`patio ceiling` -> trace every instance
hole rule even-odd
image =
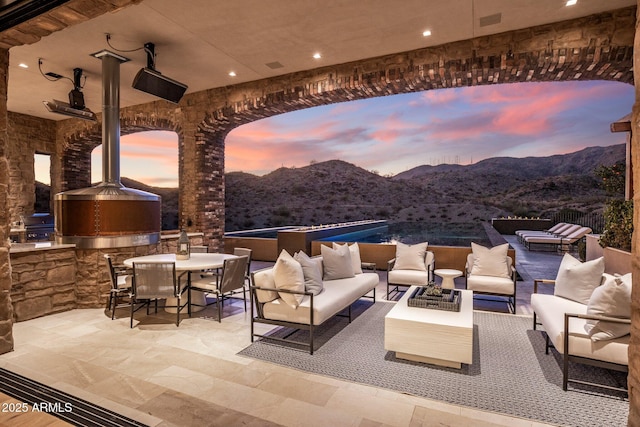
[[[406,0],[395,2],[330,0],[322,2],[314,0],[245,0],[213,2],[209,0],[146,0],[139,4],[83,23],[52,34],[33,44],[10,48],[8,111],[56,120],[66,117],[47,112],[41,101],[56,99],[65,101],[73,86],[70,80],[48,81],[38,71],[38,57],[43,59],[42,69],[73,78],[73,68],[82,68],[87,78],[83,91],[87,107],[96,112],[101,111],[101,63],[89,54],[104,49],[111,49],[106,42],[105,33],[111,34],[111,45],[122,50],[141,48],[146,41],[156,43],[156,68],[165,75],[188,85],[188,93],[373,57],[575,18],[635,5],[637,0],[579,0],[575,6],[565,6],[566,0],[447,0]],[[137,71],[146,65],[146,55],[141,50],[122,54],[132,60],[121,66],[121,107],[158,100],[153,96],[133,89],[130,85]],[[421,34],[428,29],[433,34],[427,38]],[[312,58],[316,51],[323,56],[319,59]],[[233,70],[237,77],[228,76]],[[18,67],[22,63],[30,68]]]

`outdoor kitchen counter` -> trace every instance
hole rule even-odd
[[[76,245],[74,244],[60,244],[53,242],[36,242],[32,243],[12,243],[10,249],[10,254],[19,253],[31,252],[38,251],[55,250],[62,249],[74,249]]]

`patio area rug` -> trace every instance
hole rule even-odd
[[[269,340],[256,341],[238,354],[301,370],[379,387],[450,403],[553,424],[580,427],[605,426],[627,426],[628,406],[626,395],[612,391],[570,384],[567,392],[562,390],[561,357],[554,349],[546,356],[544,334],[532,329],[532,319],[528,317],[474,311],[474,338],[473,363],[458,370],[396,359],[395,353],[384,350],[384,317],[394,304],[382,302],[373,303],[360,301],[354,305],[355,318],[350,325],[345,318],[335,317],[324,324],[317,333],[316,349],[313,356],[303,349]],[[572,363],[570,377],[618,386],[626,384],[626,374]],[[291,330],[277,329],[273,334],[282,335]],[[300,331],[295,334],[307,334]]]

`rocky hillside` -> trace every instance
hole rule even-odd
[[[292,224],[316,224],[364,219],[387,219],[393,222],[471,223],[489,221],[492,217],[514,215],[548,217],[562,209],[572,209],[587,213],[600,210],[606,197],[593,172],[601,164],[610,165],[623,160],[625,153],[624,145],[609,147],[591,147],[575,153],[548,157],[508,158],[493,158],[467,166],[455,165],[421,166],[389,178],[380,176],[348,163],[337,160],[314,164],[300,168],[282,168],[261,177],[243,173],[227,173],[226,178],[226,231]]]
[[[561,209],[571,209],[586,213],[600,211],[606,198],[593,171],[601,164],[610,165],[625,159],[625,145],[608,147],[592,147],[570,154],[547,157],[507,158],[492,158],[467,166],[455,165],[421,166],[391,177],[384,177],[343,161],[334,160],[297,168],[281,168],[261,177],[236,171],[226,174],[226,231],[287,225],[313,225],[367,219],[386,219],[392,222],[428,222],[433,225],[466,227],[479,222],[489,221],[493,217],[513,215],[550,217]],[[163,197],[163,229],[178,229],[178,189],[152,187],[123,177],[122,181],[125,186],[155,193]],[[38,183],[37,190],[39,200],[48,196],[48,187]]]

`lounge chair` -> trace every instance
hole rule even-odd
[[[560,249],[564,250],[568,248],[569,245],[576,242],[592,232],[592,229],[588,227],[580,227],[580,228],[567,236],[531,236],[525,237],[524,242],[525,246],[531,251],[531,244],[551,245],[555,246],[555,250]]]
[[[549,233],[554,234],[557,232],[561,231],[570,225],[572,225],[568,223],[560,222],[546,230],[516,230],[514,234],[519,237],[526,234],[538,234]]]
[[[519,239],[521,243],[524,243],[525,239],[529,237],[566,237],[570,235],[574,232],[581,228],[582,226],[574,224],[567,224],[566,226],[561,228],[557,230],[553,233],[545,232],[532,232],[520,235]]]

